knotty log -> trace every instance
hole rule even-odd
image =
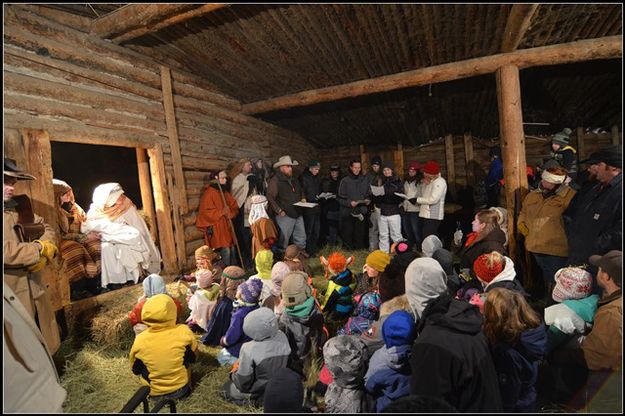
[[[245,114],[255,114],[302,106],[399,89],[455,80],[491,73],[506,65],[512,65],[522,69],[535,66],[554,65],[583,61],[622,57],[622,35],[616,35],[597,39],[584,40],[563,44],[527,49],[423,68],[415,70],[308,91],[243,105],[242,109]]]
[[[456,197],[456,180],[454,160],[454,150],[453,137],[450,133],[449,135],[445,136],[445,149],[446,171],[448,187],[450,193],[455,201]]]
[[[149,163],[146,151],[144,148],[136,148],[136,152],[138,173],[141,196],[143,208],[150,220],[152,225],[150,228],[150,232],[153,240],[158,241],[157,223],[153,197],[152,194],[152,188],[149,167]]]
[[[471,186],[475,185],[474,157],[472,136],[470,133],[466,133],[463,135],[463,139],[465,158],[465,163],[466,177],[467,185]]]
[[[514,4],[511,8],[503,35],[501,50],[501,52],[510,52],[516,50],[530,26],[531,20],[539,5],[537,4]]]

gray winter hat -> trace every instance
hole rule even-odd
[[[405,273],[405,279],[406,295],[411,308],[417,319],[420,319],[423,311],[430,300],[435,299],[447,291],[447,275],[441,266],[436,260],[426,257],[414,259],[408,267]]]

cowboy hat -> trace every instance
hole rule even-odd
[[[18,179],[29,180],[35,180],[36,178],[32,175],[23,171],[19,170],[14,159],[4,158],[4,175],[14,177]]]
[[[292,161],[290,156],[286,155],[287,156],[281,156],[278,161],[279,162],[274,163],[273,168],[277,168],[281,166],[297,166],[298,162],[295,160]]]

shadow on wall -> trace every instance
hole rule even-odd
[[[58,142],[51,142],[53,177],[67,182],[73,189],[77,203],[87,212],[91,203],[94,189],[100,184],[110,182],[119,182],[125,193],[139,209],[143,208],[139,184],[136,152],[134,148],[82,144]]]

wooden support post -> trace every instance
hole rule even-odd
[[[523,199],[527,193],[528,186],[526,172],[525,141],[522,118],[521,93],[519,75],[519,68],[513,65],[506,65],[497,70],[496,75],[502,156],[504,167],[504,190],[506,198],[506,207],[508,211],[508,242],[508,251],[514,261],[520,261],[517,251],[516,230],[516,224]]]
[[[454,159],[453,138],[452,134],[448,134],[445,138],[445,145],[446,167],[446,179],[448,184],[448,188],[455,201],[456,197],[456,184]]]
[[[148,149],[150,169],[152,173],[153,183],[153,189],[157,221],[158,223],[160,248],[166,274],[177,272],[177,261],[172,223],[172,215],[170,207],[170,200],[168,196],[164,163],[162,149],[160,144],[156,144],[153,148]]]
[[[180,215],[173,215],[174,234],[176,238],[176,251],[178,262],[178,270],[182,271],[186,263],[185,243],[184,226],[182,223],[182,219]],[[174,192],[173,187],[173,183],[171,173],[166,172],[169,193],[172,197],[173,212],[177,212],[179,208],[179,203],[177,199],[177,193]]]
[[[362,170],[364,172],[366,166],[367,171],[370,167],[369,166],[368,156],[366,152],[365,151],[364,145],[360,145],[359,148],[360,157]]]
[[[47,132],[40,130],[22,129],[21,133],[28,165],[28,171],[37,178],[33,181],[28,181],[33,210],[37,214],[43,217],[44,221],[52,227],[58,239],[58,203],[55,203],[54,192],[52,182],[53,177],[50,140]],[[60,273],[61,258],[59,254],[55,262],[42,269],[41,274],[54,311],[58,311],[70,302],[70,287],[66,276]],[[58,245],[59,241],[54,242]]]
[[[161,76],[163,99],[168,134],[174,171],[175,191],[177,194],[180,205],[181,212],[175,212],[175,215],[183,215],[188,212],[188,208],[186,190],[183,171],[182,164],[175,112],[173,100],[171,80],[171,74],[169,68],[165,66],[161,66]]]
[[[150,176],[149,163],[146,151],[144,148],[136,148],[137,162],[139,181],[142,203],[143,209],[150,220],[150,231],[153,241],[158,241],[157,223],[152,192],[152,188]]]
[[[400,178],[403,177],[404,171],[403,145],[401,144],[397,144],[397,149],[394,153],[395,172]]]
[[[464,133],[463,137],[465,154],[465,162],[466,176],[467,186],[474,186],[475,182],[474,157],[472,136],[471,133]]]
[[[577,142],[578,160],[582,160],[586,159],[585,142],[584,140],[585,132],[583,127],[577,127],[576,133],[577,135]]]
[[[612,136],[612,144],[619,144],[620,142],[619,132],[618,125],[614,125],[611,130]]]

